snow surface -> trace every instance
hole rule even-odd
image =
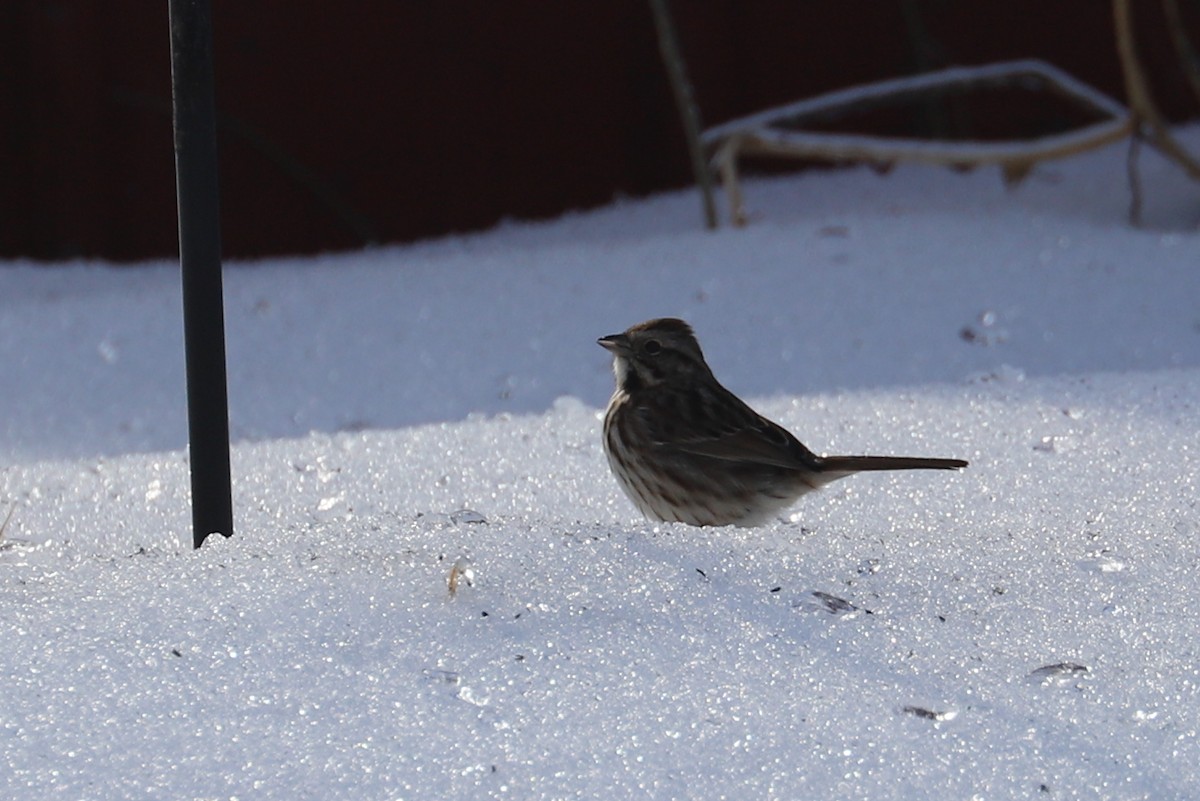
[[[965,174],[926,168],[814,173],[748,183],[749,228],[703,233],[691,192],[414,246],[231,266],[226,275],[237,536],[190,551],[178,277],[171,265],[0,268],[0,521],[11,512],[0,551],[0,798],[434,799],[439,798],[1194,798],[1200,795],[1200,437],[1200,191],[1151,154],[1143,155],[1148,229],[1127,226],[1124,151],[1120,146],[1040,168],[1013,192],[990,170]],[[799,502],[786,520],[754,530],[655,525],[640,519],[607,472],[597,431],[612,378],[596,337],[664,313],[691,320],[720,379],[819,450],[970,458],[965,472],[853,476]]]

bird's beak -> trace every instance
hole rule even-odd
[[[598,344],[611,352],[615,355],[628,355],[630,351],[629,338],[624,334],[614,334],[602,337],[597,340]]]

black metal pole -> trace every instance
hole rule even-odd
[[[218,177],[212,56],[212,25],[210,0],[169,0],[180,261],[182,277],[194,547],[199,547],[210,533],[233,534],[219,214]]]

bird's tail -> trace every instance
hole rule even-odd
[[[848,474],[863,471],[873,471],[919,469],[941,469],[954,470],[966,467],[969,463],[965,460],[953,459],[912,457],[856,456],[828,456],[820,459],[819,472]]]

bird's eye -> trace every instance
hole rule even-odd
[[[643,347],[644,352],[648,355],[654,356],[661,352],[662,348],[661,344],[656,340],[648,340]]]

